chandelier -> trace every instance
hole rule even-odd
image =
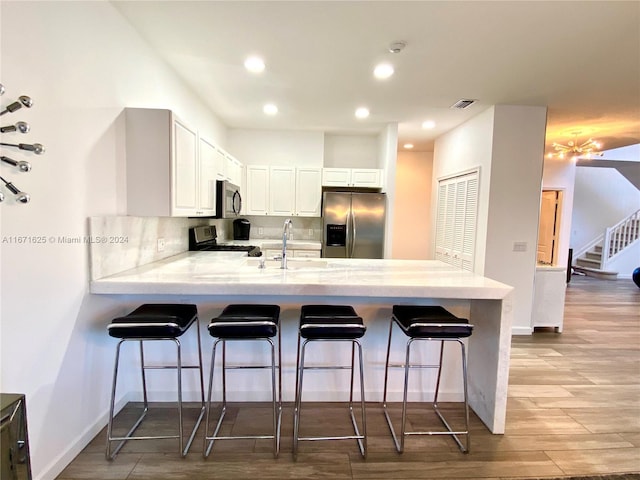
[[[574,140],[569,141],[567,145],[557,143],[553,143],[552,146],[555,150],[555,152],[549,153],[547,157],[552,158],[556,157],[561,159],[569,157],[575,160],[581,157],[589,158],[593,156],[602,156],[603,154],[600,150],[602,146],[600,143],[591,138],[580,144],[577,140],[578,133],[574,133]]]

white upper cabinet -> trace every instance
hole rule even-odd
[[[229,154],[225,154],[226,164],[226,179],[233,184],[240,187],[242,184],[242,175],[243,167],[242,163]]]
[[[294,215],[295,211],[296,173],[295,167],[290,167],[270,166],[269,189],[269,214],[277,216],[285,216]]]
[[[351,187],[382,188],[382,169],[356,168],[324,168],[322,171],[322,186]]]
[[[198,205],[198,210],[203,215],[211,216],[215,215],[216,209],[216,190],[217,170],[218,166],[217,157],[218,151],[212,143],[201,137],[199,139],[199,166]]]
[[[186,216],[197,214],[198,202],[198,139],[197,132],[189,127],[182,121],[174,117],[172,125],[173,154],[170,160],[172,171],[172,196],[171,216]],[[146,189],[146,185],[142,182],[141,187]]]
[[[299,216],[314,217],[321,217],[321,210],[322,186],[321,184],[322,169],[313,167],[296,168],[295,199],[295,215]]]
[[[126,108],[126,159],[127,181],[127,211],[129,215],[148,216],[197,217],[214,216],[216,207],[216,179],[225,179],[227,164],[227,154],[203,136],[200,136],[198,130],[167,109]],[[235,165],[231,170],[234,175],[238,177],[238,186],[241,180],[242,164],[231,157]]]
[[[246,206],[243,212],[247,215],[267,215],[269,210],[269,166],[248,165],[246,168],[246,187],[244,203]]]
[[[247,208],[245,213],[249,215],[300,216],[320,217],[321,213],[320,207],[321,201],[321,168],[310,167],[298,168],[287,166],[268,166],[248,165],[246,169],[246,202]]]

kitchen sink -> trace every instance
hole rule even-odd
[[[310,269],[322,269],[327,268],[328,264],[327,260],[312,258],[314,259],[308,259],[292,258],[287,260],[287,270]],[[270,269],[276,268],[280,270],[281,264],[281,260],[263,259],[256,257],[251,257],[246,259],[246,266],[255,266],[257,269],[261,262],[264,262],[265,268]]]

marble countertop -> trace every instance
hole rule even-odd
[[[98,294],[145,294],[212,295],[325,296],[422,298],[481,299],[503,299],[512,291],[512,287],[476,274],[458,269],[437,260],[338,259],[290,259],[288,270],[279,269],[279,262],[267,261],[267,268],[258,268],[258,259],[246,257],[243,252],[186,252],[159,261],[96,280],[91,282],[91,292]]]

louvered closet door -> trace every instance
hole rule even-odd
[[[436,228],[436,259],[441,260],[469,271],[473,270],[478,197],[478,170],[466,174],[447,178],[439,180],[438,191],[437,221]]]

